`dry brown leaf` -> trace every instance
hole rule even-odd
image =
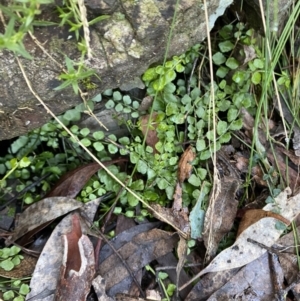
[[[122,233],[121,236],[118,236],[111,242],[117,250],[119,254],[127,263],[134,274],[150,262],[159,257],[171,252],[178,241],[178,236],[173,233],[168,232],[158,229],[154,229],[149,231],[141,233],[132,237],[131,241],[118,248],[117,245],[121,243],[126,233]],[[108,245],[106,249],[101,250],[99,258],[102,260],[98,268],[102,277],[106,280],[107,296],[113,296],[118,293],[127,291],[133,281],[127,269],[117,255],[111,252]],[[109,250],[110,252],[110,257],[106,254]],[[131,231],[124,231],[129,234]]]
[[[181,184],[187,179],[190,177],[192,170],[192,163],[196,156],[192,146],[189,146],[184,152],[181,157],[178,166],[178,172],[177,177],[180,184]]]
[[[275,218],[280,221],[281,221],[287,225],[291,222],[282,216],[271,211],[266,211],[262,209],[251,209],[246,211],[239,225],[238,231],[237,233],[237,237],[246,229],[250,226],[258,221],[263,218],[267,217],[271,217]]]
[[[204,243],[207,249],[207,259],[210,260],[215,256],[219,243],[226,233],[227,233],[231,230],[237,211],[238,201],[234,198],[239,186],[239,182],[236,178],[230,177],[226,177],[221,180],[221,191],[218,196],[214,203],[214,208],[211,207],[211,201],[206,212],[204,223],[204,228],[203,237]]]
[[[71,231],[73,212],[64,217],[60,223],[56,226],[46,244],[44,247],[36,265],[30,283],[30,292],[27,296],[27,300],[44,301],[53,301],[54,295],[59,277],[60,273],[61,264],[63,260],[63,246],[62,235],[66,234]],[[85,204],[79,210],[85,212],[84,216],[87,216],[88,220],[92,220],[95,213],[95,211],[90,210],[91,207],[95,209],[94,203],[99,203],[99,199],[97,199]],[[84,222],[81,229],[83,233],[87,233],[85,229],[86,223]]]
[[[44,224],[70,212],[83,206],[83,203],[68,197],[53,197],[51,198],[45,198],[38,202],[33,204],[29,207],[20,215],[17,226],[12,236],[8,238],[7,243],[10,244],[15,241],[28,232],[33,230]]]
[[[208,298],[207,301],[224,300],[241,300],[245,301],[262,300],[277,300],[276,296],[277,292],[274,287],[273,278],[271,272],[272,267],[268,258],[268,254],[264,254],[263,256],[245,266],[235,275],[223,286],[217,291]],[[282,285],[283,283],[283,274],[278,263],[277,264],[278,267],[276,276],[280,279]]]
[[[244,45],[243,44],[244,55],[245,53],[245,58],[243,64],[245,64],[250,61],[254,59],[256,57],[256,53],[254,48],[252,46]]]
[[[138,111],[147,111],[151,106],[153,102],[153,97],[151,96],[147,96],[143,98],[141,103],[138,109]]]
[[[239,267],[248,264],[261,256],[268,251],[267,250],[250,242],[249,238],[258,242],[268,247],[272,246],[278,239],[284,230],[282,227],[277,227],[276,225],[281,222],[272,217],[266,217],[261,219],[244,230],[239,236],[231,247],[224,250],[216,257],[213,260],[208,266],[199,273],[190,281],[186,285],[203,275],[210,272],[216,272]],[[280,214],[291,222],[300,212],[300,194],[294,196],[288,199],[288,197],[291,193],[291,188],[287,188],[276,197],[274,203],[267,204],[263,209],[266,211],[274,211],[280,209]]]
[[[94,174],[100,169],[103,168],[96,162],[94,162],[89,164],[81,166],[77,168],[66,173],[44,198],[58,196],[67,196],[71,198],[75,198],[91,177]],[[103,164],[105,166],[126,161],[123,159],[115,159],[117,160],[104,161]]]
[[[54,301],[85,301],[90,290],[95,271],[95,264],[93,246],[91,242],[87,236],[82,234],[80,219],[78,214],[74,214],[72,217],[72,231],[63,236],[64,242],[64,253],[63,260],[60,271],[60,278],[58,282],[54,298]]]
[[[106,294],[106,290],[105,279],[103,279],[99,274],[92,282],[92,284],[98,299],[98,301],[114,301],[114,299],[107,296]]]
[[[158,124],[156,122],[152,122],[156,119],[157,115],[158,114],[154,112],[151,117],[151,121],[148,129],[148,125],[150,116],[149,114],[147,115],[142,116],[140,119],[141,126],[141,130],[144,136],[147,134],[146,141],[147,145],[153,148],[153,152],[156,153],[157,153],[157,151],[155,147],[156,144],[159,140],[157,136],[156,129]],[[147,128],[148,130],[148,132],[147,133]]]
[[[152,204],[151,207],[152,207],[154,211],[152,212],[155,217],[160,220],[164,222],[166,222],[173,227],[180,229],[180,230],[187,235],[183,238],[185,238],[189,237],[190,233],[190,224],[189,220],[188,213],[184,208],[179,211],[168,208],[162,207],[158,204]],[[161,215],[163,218],[165,219],[161,219]]]
[[[188,246],[187,244],[187,240],[186,240],[180,236],[180,239],[177,248],[178,264],[177,262],[176,271],[177,276],[176,279],[176,293],[178,298],[179,296],[179,292],[178,290],[179,286],[180,274],[185,262],[186,257],[187,253]]]
[[[178,182],[177,181],[173,197],[173,202],[172,209],[176,211],[180,211],[182,208],[182,187],[180,183]]]

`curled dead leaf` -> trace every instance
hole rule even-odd
[[[237,234],[237,237],[246,229],[251,225],[255,223],[261,219],[267,217],[271,217],[275,218],[280,221],[281,221],[287,225],[289,225],[290,221],[278,214],[271,211],[266,211],[262,209],[251,209],[246,211],[240,223]]]
[[[184,152],[181,157],[178,166],[178,172],[177,177],[180,184],[184,182],[184,180],[188,179],[190,177],[192,170],[192,163],[196,156],[192,146],[189,146]]]

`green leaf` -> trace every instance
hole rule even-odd
[[[178,157],[172,157],[169,159],[169,163],[171,166],[176,164],[178,160]]]
[[[210,141],[213,141],[214,139],[214,134],[213,130],[209,130],[211,131],[207,131],[206,136]]]
[[[123,102],[128,105],[130,105],[132,101],[129,95],[125,95],[124,97],[123,95]]]
[[[141,173],[142,174],[146,174],[147,172],[148,167],[146,163],[142,160],[139,160],[137,164],[137,171]]]
[[[197,151],[199,152],[205,149],[206,148],[206,144],[204,139],[197,139],[196,146]]]
[[[160,75],[163,75],[165,72],[164,66],[158,65],[160,66],[155,67],[155,72]]]
[[[86,147],[90,146],[91,145],[91,141],[87,138],[84,138],[79,141]]]
[[[97,131],[93,133],[93,137],[97,140],[102,140],[105,136],[104,132],[100,131]]]
[[[117,215],[122,213],[122,208],[120,207],[115,207],[113,213]]]
[[[0,263],[0,267],[6,271],[11,271],[14,267],[14,265],[11,260],[7,259],[5,260]]]
[[[200,179],[195,175],[193,174],[188,178],[188,182],[194,186],[199,187],[200,187],[201,183]]]
[[[113,90],[112,89],[109,89],[105,90],[102,94],[106,96],[111,96],[113,94]]]
[[[122,104],[120,103],[118,103],[115,108],[116,112],[122,112],[124,108]]]
[[[172,81],[176,78],[176,72],[174,70],[170,70],[166,72],[164,76],[165,80],[165,82],[166,84]]]
[[[221,65],[226,61],[226,57],[220,52],[215,53],[212,57],[213,61],[215,65]]]
[[[16,266],[20,264],[21,260],[19,256],[14,256],[16,257],[12,258],[12,262],[14,266]]]
[[[162,190],[166,189],[169,185],[169,183],[163,178],[158,178],[157,180],[157,184],[160,189]]]
[[[63,118],[69,121],[79,121],[81,117],[81,113],[79,112],[75,109],[71,109],[71,110],[66,111],[64,115],[63,114]]]
[[[131,207],[136,207],[138,205],[139,201],[137,198],[130,193],[127,193],[127,197],[128,203]]]
[[[136,164],[139,160],[139,155],[135,152],[130,152],[130,161],[132,164]]]
[[[168,103],[166,107],[166,115],[169,116],[177,114],[179,110],[177,104],[175,103]]]
[[[5,300],[9,300],[13,298],[14,296],[14,292],[11,290],[7,291],[3,294],[3,299]]]
[[[175,67],[176,72],[180,73],[184,71],[185,69],[185,67],[183,65],[179,64],[178,63]]]
[[[217,132],[219,136],[223,135],[227,130],[227,122],[225,121],[219,121],[217,125]]]
[[[108,146],[108,150],[110,154],[116,154],[118,151],[118,147],[112,144],[109,144]]]
[[[115,91],[114,93],[113,91],[113,99],[114,101],[118,101],[122,100],[122,95],[119,91]]]
[[[245,75],[246,75],[244,71],[238,71],[236,72],[235,72],[232,78],[235,83],[240,84],[245,81]]]
[[[232,58],[228,58],[226,62],[226,66],[233,70],[239,67],[239,63],[235,58],[231,57]]]
[[[19,165],[19,166],[23,168],[29,166],[31,163],[30,159],[26,157],[24,157],[20,160]]]
[[[84,128],[80,130],[80,134],[85,137],[90,133],[90,130],[88,128]]]
[[[198,168],[197,171],[198,175],[202,181],[203,180],[206,178],[207,174],[207,170],[203,168]]]
[[[194,101],[195,100],[200,96],[201,92],[199,88],[197,87],[195,87],[191,92],[191,97]]]
[[[191,98],[189,95],[186,94],[182,97],[181,102],[182,104],[187,105],[185,104],[190,104],[192,99]]]
[[[226,143],[230,141],[231,137],[231,136],[230,132],[228,132],[226,133],[219,138],[219,142],[222,143]]]
[[[127,137],[123,137],[119,139],[119,143],[123,145],[129,145],[130,143],[130,139]]]
[[[262,75],[261,77],[261,72],[256,71],[256,72],[253,73],[251,77],[251,82],[255,85],[259,84],[260,82],[261,84]]]
[[[228,122],[230,122],[234,120],[238,117],[239,110],[238,110],[235,108],[230,108],[227,113],[227,118]]]
[[[158,274],[158,278],[162,280],[164,280],[168,278],[169,277],[167,273],[163,272],[159,272]]]
[[[238,119],[238,120],[232,122],[229,127],[231,131],[232,130],[237,130],[241,129],[243,125],[243,121],[242,119]]]
[[[210,150],[206,150],[202,152],[201,152],[200,156],[200,160],[203,160],[204,161],[210,158],[211,156],[211,152]]]
[[[131,115],[132,118],[138,118],[140,116],[138,112],[132,112]]]
[[[181,113],[179,113],[177,114],[172,116],[171,119],[174,123],[179,124],[183,124],[185,121],[185,115]]]
[[[220,42],[218,45],[222,53],[231,51],[234,47],[234,45],[230,40],[226,40],[228,41]]]
[[[115,104],[113,100],[111,99],[109,99],[105,105],[105,106],[107,109],[111,109],[115,107]]]
[[[176,289],[176,285],[171,283],[172,284],[168,284],[167,291],[168,296],[173,296],[174,293]]]
[[[264,61],[261,59],[256,59],[258,58],[254,59],[253,64],[256,68],[261,69],[265,68],[264,67]]]
[[[98,94],[92,98],[92,101],[97,102],[103,101],[102,100],[102,96],[100,92],[99,94]]]
[[[76,125],[73,125],[70,129],[72,133],[77,134],[79,129],[80,128]]]
[[[227,111],[231,104],[232,103],[228,100],[222,99],[221,101],[217,102],[217,106],[221,112],[223,112]]]
[[[19,288],[19,293],[23,295],[27,295],[28,294],[30,290],[29,285],[22,283],[20,289]]]
[[[93,146],[95,149],[95,150],[99,152],[103,150],[104,149],[104,145],[100,142],[95,142],[94,141]]]
[[[144,188],[144,181],[141,179],[138,180],[133,182],[130,186],[131,189],[134,190],[143,190]]]
[[[155,91],[159,91],[163,90],[163,89],[165,85],[166,84],[165,79],[164,77],[161,77],[159,78],[154,81],[153,82],[153,88]]]
[[[127,212],[126,210],[125,216],[130,218],[134,217],[134,211],[130,210],[128,210]]]
[[[151,81],[157,78],[157,74],[155,68],[149,68],[144,74],[142,77],[142,80],[148,82],[146,81]]]
[[[222,30],[219,31],[219,35],[224,39],[228,39],[232,37],[233,35],[233,25],[231,24],[227,25],[226,25],[220,29]]]

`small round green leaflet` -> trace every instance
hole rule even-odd
[[[116,154],[118,151],[118,147],[112,144],[109,144],[108,146],[108,150],[110,154]]]
[[[128,200],[128,204],[132,207],[136,207],[138,205],[139,201],[137,198],[130,193],[127,194]]]
[[[94,146],[95,150],[100,152],[101,151],[104,149],[104,145],[100,142],[97,142],[93,143],[93,148]]]
[[[84,138],[79,141],[83,144],[83,145],[87,147],[91,145],[91,141],[87,138]]]
[[[122,112],[124,108],[122,104],[120,103],[118,103],[115,108],[116,112]]]
[[[221,65],[226,62],[226,57],[220,52],[216,52],[218,53],[215,53],[212,57],[214,64],[219,65]]]
[[[71,109],[73,110],[68,110],[63,116],[63,118],[69,121],[79,121],[81,117],[81,113],[75,109]]]
[[[5,260],[0,263],[0,267],[6,271],[11,271],[14,267],[14,265],[12,261],[8,259]]]
[[[28,294],[30,290],[29,285],[22,283],[20,288],[19,293],[23,295],[27,295]]]
[[[188,182],[194,186],[196,187],[200,187],[201,183],[200,179],[195,175],[193,174],[188,178]]]
[[[132,101],[129,95],[125,95],[124,97],[123,95],[123,100],[124,104],[129,105],[130,105]]]
[[[114,93],[113,91],[113,100],[116,101],[120,101],[122,99],[122,95],[119,91],[115,91]]]
[[[231,51],[234,47],[235,46],[230,40],[226,40],[228,41],[220,42],[218,45],[222,53]]]
[[[157,74],[155,68],[149,68],[144,74],[142,77],[143,81],[150,81],[156,78],[157,76]]]
[[[217,132],[219,136],[220,134],[220,136],[224,134],[227,130],[227,122],[225,121],[219,121],[217,125]]]
[[[14,298],[14,292],[11,290],[8,291],[3,294],[3,299],[5,300],[9,300],[13,298]]]
[[[30,159],[26,157],[24,157],[20,160],[19,165],[22,169],[23,168],[29,166],[31,163]]]
[[[206,144],[204,139],[197,139],[196,146],[197,151],[199,151],[199,152],[205,149],[206,148]]]
[[[253,73],[251,77],[251,79],[252,83],[256,85],[260,83],[262,78],[261,74],[262,73],[257,71]]]
[[[239,67],[239,63],[235,58],[231,57],[232,58],[227,59],[226,64],[227,67],[233,70]]]
[[[115,107],[115,104],[113,100],[111,99],[109,99],[105,105],[105,106],[107,109],[111,109]]]
[[[104,138],[105,136],[105,134],[101,131],[97,131],[93,133],[93,136],[96,140],[100,140]]]
[[[88,128],[84,128],[80,130],[80,134],[85,137],[90,133],[90,130]]]

